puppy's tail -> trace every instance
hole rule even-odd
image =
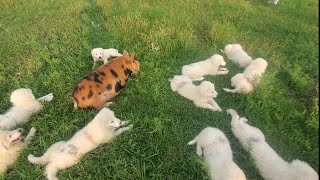
[[[197,141],[198,136],[197,135],[194,139],[189,142],[188,141],[188,145],[192,145],[196,143],[197,143],[198,139]]]
[[[227,92],[234,93],[238,92],[238,89],[233,89],[223,88],[223,90]]]
[[[227,113],[230,114],[232,119],[231,118],[231,123],[233,123],[238,122],[239,118],[240,118],[237,112],[233,109],[229,109],[228,108]]]

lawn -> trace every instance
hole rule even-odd
[[[49,146],[60,140],[67,140],[76,132],[84,126],[97,114],[97,110],[74,110],[71,95],[75,84],[84,76],[92,71],[91,49],[97,47],[116,48],[120,51],[126,50],[130,53],[134,52],[141,63],[140,72],[129,81],[125,89],[113,100],[114,104],[110,107],[121,120],[130,120],[134,128],[118,137],[108,144],[103,145],[84,156],[77,165],[59,172],[57,176],[61,179],[165,179],[184,180],[209,179],[203,159],[195,155],[195,146],[186,145],[206,126],[217,127],[225,133],[230,142],[235,161],[245,173],[248,179],[262,179],[252,160],[231,132],[230,117],[225,110],[231,108],[237,110],[240,115],[248,118],[250,124],[261,129],[271,147],[287,161],[299,159],[308,163],[318,172],[319,166],[319,113],[319,60],[319,2],[315,0],[281,0],[277,6],[268,3],[264,0],[202,0],[198,1],[184,0],[121,0],[45,0],[23,0],[19,1],[1,0],[0,5],[0,113],[4,112],[11,106],[9,101],[10,93],[15,89],[23,87],[31,88],[37,98],[53,91],[54,99],[51,103],[46,103],[40,113],[34,114],[28,123],[20,126],[28,130],[33,126],[37,129],[37,133],[29,147],[23,151],[11,170],[4,175],[0,175],[0,179],[28,179],[32,180],[43,179],[44,166],[28,164],[27,154],[42,155]],[[223,91],[222,87],[230,87],[230,78],[241,70],[226,59],[230,74],[222,76],[206,76],[205,79],[213,82],[219,95],[216,100],[224,112],[215,112],[195,107],[192,102],[171,91],[168,79],[180,73],[183,65],[203,60],[220,51],[228,43],[238,43],[254,58],[263,57],[269,64],[266,73],[253,93],[246,95],[230,94]]]

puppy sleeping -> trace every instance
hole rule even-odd
[[[251,155],[255,161],[257,167],[262,177],[267,180],[282,180],[286,179],[291,180],[318,180],[319,178],[317,173],[306,163],[302,161],[298,160],[294,160],[290,163],[283,160],[269,145],[265,140],[264,134],[257,128],[249,125],[245,122],[249,121],[245,117],[240,118],[236,111],[232,109],[228,109],[227,113],[231,114],[232,118],[231,123],[233,135],[239,140],[242,145]]]
[[[6,172],[8,168],[10,168],[14,163],[18,157],[22,149],[26,148],[27,146],[30,142],[35,133],[35,128],[31,128],[31,129],[26,137],[25,137],[20,134],[24,131],[20,128],[12,131],[4,130],[0,130],[0,174]]]
[[[202,76],[207,75],[223,75],[228,73],[229,71],[228,72],[227,68],[223,68],[220,66],[224,66],[227,64],[226,63],[221,55],[219,55],[215,54],[208,59],[204,61],[202,61],[195,63],[183,66],[182,69],[182,75],[184,75],[188,77],[193,80],[202,80],[205,78]]]
[[[223,87],[224,91],[234,93],[248,93],[253,91],[254,87],[253,85],[255,84],[256,86],[259,82],[259,80],[262,75],[265,71],[267,67],[268,63],[265,60],[261,58],[257,58],[257,59],[252,61],[252,63],[245,69],[243,73],[239,73],[232,77],[231,80],[231,86],[235,88],[233,89],[224,88]]]
[[[188,145],[196,144],[196,151],[197,155],[202,156],[202,154],[209,167],[209,173],[212,180],[245,180],[246,178],[244,173],[237,165],[233,160],[232,151],[228,140],[222,131],[216,128],[208,127],[201,131],[199,135],[194,138],[193,140],[188,143]]]
[[[66,141],[61,141],[54,144],[40,157],[36,157],[30,154],[28,157],[28,161],[33,164],[39,164],[46,165],[45,176],[50,180],[54,180],[58,179],[56,175],[58,171],[72,166],[77,163],[83,155],[87,153],[96,148],[102,144],[107,143],[116,136],[130,129],[134,126],[123,127],[127,122],[116,118],[113,111],[106,108],[102,108],[92,121],[74,135],[70,140]]]
[[[25,123],[33,113],[38,112],[41,108],[42,107],[41,103],[46,101],[49,102],[53,99],[53,94],[51,93],[36,100],[33,94],[31,89],[20,88],[12,92],[10,98],[10,102],[12,103],[12,107],[4,114],[0,115],[0,129],[10,129],[14,128],[17,124]]]
[[[113,48],[106,49],[100,48],[94,48],[93,50],[92,48],[91,54],[94,61],[93,67],[94,69],[95,64],[97,61],[101,61],[105,64],[107,63],[109,58],[114,57],[118,57],[123,55],[119,53],[118,54],[118,50]]]
[[[238,66],[242,68],[246,68],[252,61],[252,58],[244,51],[243,50],[240,44],[228,44],[227,46],[226,44],[224,51],[220,50],[227,55],[228,59],[229,59],[234,63],[238,65]]]
[[[191,79],[186,76],[182,75],[178,76],[176,74],[173,79],[169,79],[172,91],[176,92],[176,91],[182,96],[194,102],[194,104],[198,107],[210,109],[214,111],[220,111],[221,113],[222,109],[219,106],[214,100],[213,98],[217,97],[218,93],[215,90],[214,84],[208,81],[204,81],[198,86],[197,86],[193,84]]]

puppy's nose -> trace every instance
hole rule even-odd
[[[101,56],[99,56],[99,59],[101,59]]]

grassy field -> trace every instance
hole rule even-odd
[[[54,92],[54,101],[45,105],[41,112],[32,116],[29,122],[21,126],[26,129],[37,128],[37,133],[30,146],[24,150],[12,169],[4,175],[0,175],[0,179],[28,179],[32,180],[43,179],[44,166],[28,164],[27,154],[42,155],[49,146],[58,141],[68,139],[91,120],[98,111],[94,110],[74,110],[70,98],[75,84],[84,76],[90,73],[92,66],[91,49],[95,47],[111,47],[137,54],[137,58],[141,63],[141,69],[137,76],[131,79],[124,90],[113,100],[114,104],[111,108],[118,118],[131,121],[135,127],[110,143],[99,147],[83,157],[79,163],[71,168],[59,172],[58,177],[62,179],[161,179],[184,180],[209,179],[203,159],[195,155],[195,146],[186,146],[204,127],[211,126],[221,129],[229,139],[236,163],[243,169],[248,179],[262,179],[255,167],[254,162],[232,134],[230,124],[230,116],[226,114],[225,109],[234,108],[241,115],[249,119],[250,124],[261,129],[270,145],[286,160],[299,159],[308,162],[318,173],[319,165],[319,113],[319,82],[319,17],[318,0],[283,0],[276,6],[267,3],[263,0],[203,0],[199,1],[181,0],[167,1],[140,0],[67,0],[23,0],[19,1],[1,0],[0,5],[0,113],[5,112],[10,106],[9,95],[15,89],[23,87],[31,88],[36,97]],[[168,79],[180,73],[183,65],[206,59],[230,43],[240,43],[253,58],[263,57],[269,62],[267,71],[260,84],[251,95],[227,94],[221,88],[230,86],[230,77],[241,71],[227,59],[227,65],[230,70],[229,74],[224,76],[208,76],[204,78],[214,83],[219,94],[215,101],[225,110],[220,113],[194,107],[192,102],[185,99],[170,90]]]

